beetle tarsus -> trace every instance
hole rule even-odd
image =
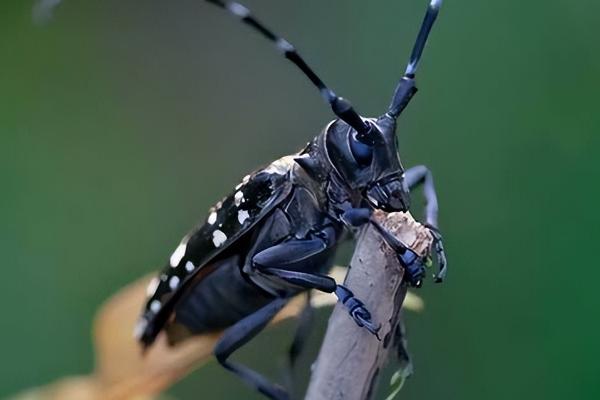
[[[378,333],[382,325],[375,325],[372,320],[370,312],[367,309],[363,302],[356,298],[352,292],[349,289],[342,285],[337,285],[335,293],[339,300],[347,309],[350,315],[358,326],[366,329],[380,340]]]
[[[432,246],[436,256],[438,267],[438,271],[434,276],[434,280],[436,283],[440,283],[444,281],[447,273],[447,261],[442,239],[442,236],[438,229],[430,225],[426,224],[427,227],[430,231],[433,237],[433,241]]]
[[[369,220],[382,236],[384,240],[396,253],[399,260],[404,268],[404,281],[413,287],[420,288],[426,275],[426,270],[422,259],[413,251],[407,247],[395,237],[384,227],[377,221],[373,219]]]

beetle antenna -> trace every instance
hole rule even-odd
[[[431,0],[422,23],[411,53],[410,59],[405,71],[404,75],[397,86],[387,114],[396,119],[408,104],[411,99],[417,90],[414,80],[416,71],[424,49],[428,37],[432,27],[437,17],[443,0]]]
[[[217,0],[205,0],[210,3],[214,4],[228,11],[245,23],[253,28],[275,44],[277,48],[284,56],[298,67],[319,90],[322,96],[331,107],[334,114],[353,128],[359,133],[358,137],[363,139],[366,143],[371,141],[369,140],[372,127],[364,121],[354,109],[349,101],[336,95],[334,91],[327,87],[314,71],[310,68],[291,43],[275,34],[256,19],[253,16],[248,8],[236,2],[232,2]]]

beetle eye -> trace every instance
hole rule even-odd
[[[370,165],[373,157],[373,148],[370,146],[359,141],[356,137],[356,131],[350,136],[350,146],[352,154],[357,163],[361,166],[366,166]]]

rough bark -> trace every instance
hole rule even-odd
[[[374,394],[379,374],[385,365],[394,346],[394,332],[399,320],[400,311],[406,292],[406,285],[402,285],[403,269],[397,257],[375,228],[369,224],[361,233],[344,284],[352,290],[356,297],[363,301],[371,312],[374,321],[382,325],[379,334],[380,340],[363,328],[358,327],[348,314],[347,310],[338,303],[335,308],[329,322],[327,331],[313,371],[306,397],[307,400],[369,400]],[[379,212],[373,216],[405,244],[419,254],[424,255],[428,252],[432,241],[431,235],[427,229],[418,223],[407,213],[385,213]]]

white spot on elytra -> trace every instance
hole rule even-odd
[[[159,312],[161,308],[161,304],[160,301],[156,300],[153,300],[150,304],[149,308],[153,313],[157,313]]]
[[[138,340],[141,338],[148,324],[147,320],[144,318],[140,318],[142,319],[139,319],[135,326],[133,333],[134,338]]]
[[[238,213],[238,220],[240,224],[242,224],[249,218],[249,214],[248,211],[244,210],[239,210]]]
[[[215,230],[213,233],[213,245],[214,243],[215,247],[219,247],[227,240],[227,236],[221,231],[219,230]]]
[[[194,264],[190,261],[189,261],[185,264],[185,268],[187,272],[192,272],[195,268]]]
[[[236,207],[239,207],[241,203],[243,203],[245,200],[243,192],[239,191],[237,192],[236,192],[234,196],[234,200]]]
[[[147,296],[152,296],[155,292],[159,284],[159,279],[156,277],[150,281],[150,282],[147,288]]]
[[[169,281],[169,287],[173,290],[174,290],[178,287],[180,280],[178,276],[172,276]]]
[[[186,249],[186,245],[185,243],[181,243],[176,249],[173,253],[170,258],[170,263],[171,267],[176,268],[179,264],[182,258],[184,257]]]
[[[216,222],[217,218],[217,214],[214,210],[209,216],[207,220],[207,222],[211,225],[212,225]]]

